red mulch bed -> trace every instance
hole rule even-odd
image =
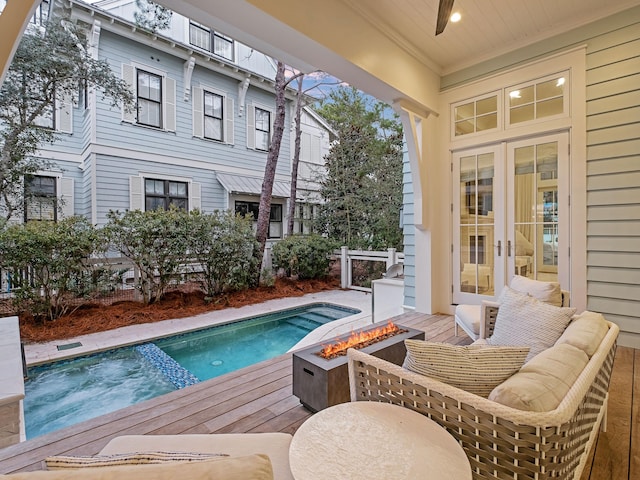
[[[209,302],[205,302],[205,295],[199,290],[169,292],[161,301],[146,306],[139,302],[129,300],[116,302],[110,305],[96,304],[83,305],[71,314],[61,317],[55,321],[39,322],[25,316],[20,316],[20,327],[22,340],[28,343],[43,342],[69,338],[81,335],[105,331],[125,326],[192,316],[207,312],[228,308],[235,308],[274,299],[300,296],[310,293],[341,288],[339,280],[332,277],[325,280],[292,280],[278,277],[273,287],[261,287],[227,294]]]

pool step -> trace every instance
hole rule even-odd
[[[156,345],[152,343],[146,343],[133,348],[146,359],[164,375],[176,388],[180,389],[201,382],[198,378],[179,364]]]

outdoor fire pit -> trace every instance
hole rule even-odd
[[[390,332],[390,327],[373,327],[366,329],[328,341],[315,344],[293,353],[293,394],[298,397],[305,408],[315,412],[336,404],[348,402],[350,398],[346,350],[348,341],[357,343],[352,347],[399,365],[403,363],[406,353],[404,339],[425,339],[424,331],[391,324],[398,329]],[[328,358],[323,358],[322,352],[328,353]]]

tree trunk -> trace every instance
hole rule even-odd
[[[295,126],[295,137],[294,154],[292,162],[291,182],[290,199],[288,211],[288,234],[293,235],[296,201],[298,170],[300,155],[301,131],[301,125],[302,93],[303,77],[298,79],[298,87],[296,99]]]
[[[286,100],[285,95],[286,84],[285,77],[285,63],[278,61],[275,82],[276,106],[276,111],[273,126],[273,134],[269,147],[261,193],[256,233],[256,238],[258,242],[258,251],[256,251],[257,269],[257,273],[256,278],[259,279],[262,268],[262,262],[268,234],[273,185],[280,148],[284,130],[285,114],[285,104]]]

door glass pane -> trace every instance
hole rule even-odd
[[[494,295],[494,282],[493,278],[494,262],[493,254],[494,232],[493,192],[494,186],[494,153],[467,156],[460,159],[460,270],[460,291],[470,293],[489,295]]]
[[[548,143],[516,148],[514,152],[515,175],[514,184],[514,210],[515,274],[546,281],[557,281],[558,221],[558,146],[556,141]]]

